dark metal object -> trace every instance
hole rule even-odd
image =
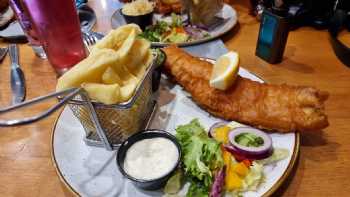
[[[332,45],[332,47],[336,55],[342,63],[349,67],[350,67],[350,48],[348,47],[344,44],[337,38],[338,34],[350,20],[350,16],[345,11],[341,10],[336,10],[334,15],[330,22],[329,30],[330,34],[330,41]]]
[[[97,19],[96,20],[96,15],[93,9],[90,8],[87,4],[83,3],[78,8],[78,14],[80,22],[80,24],[82,32],[90,32],[95,24]]]
[[[284,51],[288,36],[289,30],[288,22],[286,18],[275,14],[268,10],[265,10],[262,16],[260,27],[259,34],[256,51],[256,55],[259,57],[272,64],[278,63],[282,61]]]
[[[346,0],[321,0],[323,1],[315,0],[251,0],[251,4],[252,8],[251,12],[259,18],[260,18],[259,14],[262,8],[265,9],[270,9],[274,7],[279,7],[287,10],[287,17],[289,21],[291,29],[295,29],[302,26],[311,26],[317,29],[325,29],[329,27],[330,20],[334,13],[334,8],[341,9],[346,11],[350,11],[350,1]]]

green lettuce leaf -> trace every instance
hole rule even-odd
[[[188,178],[192,180],[192,182],[200,183],[206,188],[207,194],[208,192],[213,180],[213,176],[212,171],[219,169],[223,166],[223,162],[222,155],[220,147],[220,143],[208,137],[204,129],[199,123],[197,119],[194,119],[188,124],[177,127],[176,132],[176,136],[181,146],[183,154],[183,161],[185,173]]]
[[[166,36],[163,40],[164,42],[179,43],[185,42],[189,39],[189,35],[185,33],[179,33],[175,31],[177,30],[173,29],[168,36]]]
[[[202,183],[198,182],[191,182],[191,184],[186,195],[186,197],[208,197],[209,195],[208,188],[205,187]]]
[[[198,120],[199,119],[195,119],[190,122],[190,123],[185,125],[181,125],[176,128],[176,137],[179,141],[182,146],[187,145],[183,143],[186,143],[191,140],[190,139],[191,136],[194,135],[198,136],[203,134],[206,135],[204,129],[200,124]]]

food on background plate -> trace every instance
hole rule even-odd
[[[177,163],[179,157],[179,153],[178,149],[174,143],[170,140],[162,137],[154,137],[156,138],[144,139],[139,141],[131,145],[127,151],[124,162],[124,169],[126,173],[135,178],[143,180],[149,180],[156,179],[163,176],[171,171]]]
[[[275,163],[288,157],[289,151],[285,149],[274,147],[271,155],[262,160],[245,158],[246,157],[227,151],[227,147],[231,147],[231,144],[224,143],[214,137],[211,139],[196,118],[186,125],[181,125],[176,128],[176,137],[180,143],[183,155],[181,168],[169,179],[164,189],[165,196],[169,196],[176,195],[181,192],[184,184],[184,180],[190,184],[189,188],[186,192],[186,196],[191,197],[203,196],[217,197],[224,196],[224,194],[230,194],[233,196],[241,196],[243,192],[250,191],[256,191],[264,181],[265,175],[263,170],[265,165]],[[229,128],[230,132],[234,133],[236,128],[237,124],[225,123],[214,128],[219,129],[225,127]],[[245,127],[247,132],[250,128]],[[222,131],[216,131],[219,133]]]
[[[211,63],[192,56],[176,46],[170,46],[163,49],[167,56],[165,64],[165,69],[185,90],[191,94],[193,100],[210,113],[218,117],[228,120],[233,120],[256,127],[270,130],[274,130],[282,132],[309,131],[320,130],[328,126],[328,120],[324,110],[324,103],[328,97],[328,93],[319,90],[315,88],[302,86],[293,86],[284,84],[280,85],[276,85],[256,82],[239,76],[236,79],[234,84],[228,89],[224,91],[210,87],[209,82],[213,67]]]
[[[222,10],[224,3],[223,5],[223,0],[182,0],[183,5],[185,10],[189,12],[191,24],[209,27],[210,26],[214,23],[215,23],[216,15]]]
[[[156,3],[155,10],[157,13],[165,15],[168,14],[172,13],[181,14],[182,5],[180,0],[156,0],[155,3]]]
[[[122,11],[123,14],[131,16],[135,16],[144,15],[153,12],[154,7],[154,3],[147,0],[136,0],[129,3],[127,3],[123,6]]]
[[[132,23],[136,24],[140,26],[140,28],[144,30],[146,26],[151,25],[152,25],[154,3],[147,0],[137,0],[130,3],[125,4],[121,10],[121,14],[124,18],[126,22],[126,23],[130,24]]]
[[[150,50],[150,43],[144,39],[137,37],[137,34],[142,32],[138,26],[133,24],[122,26],[115,30],[113,30],[93,47],[89,56],[80,62],[59,78],[56,89],[58,91],[76,87],[83,87],[87,92],[91,99],[107,104],[114,104],[124,102],[130,99],[145,73],[147,68],[153,60],[153,57]]]
[[[231,51],[219,57],[213,67],[209,83],[211,87],[213,87],[221,90],[225,90],[232,86],[234,82],[238,75],[239,67],[239,57],[238,53]]]
[[[170,19],[172,19],[170,23],[162,20],[158,21],[154,24],[150,26],[146,27],[143,33],[140,34],[140,36],[152,42],[176,43],[188,42],[210,37],[210,34],[205,30],[188,24],[184,24],[180,15],[172,14]]]

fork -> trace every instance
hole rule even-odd
[[[85,45],[90,46],[94,45],[98,40],[96,36],[90,32],[83,32],[83,40]]]
[[[84,44],[86,47],[89,53],[90,51],[90,47],[94,45],[95,43],[96,45],[96,42],[104,37],[104,35],[100,33],[91,31],[88,32],[82,31],[83,40]]]

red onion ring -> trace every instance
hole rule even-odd
[[[246,157],[248,159],[257,160],[266,158],[270,156],[271,156],[273,148],[272,145],[272,140],[270,136],[262,131],[259,130],[254,128],[248,127],[240,127],[233,129],[229,134],[229,139],[231,146],[225,146],[226,149],[231,153]],[[262,138],[264,140],[264,144],[262,146],[256,147],[247,147],[239,144],[235,141],[235,137],[243,133],[250,133],[257,136]]]
[[[224,145],[225,150],[231,153],[232,156],[239,162],[240,162],[246,159],[253,161],[254,160],[259,160],[264,159],[272,155],[272,150],[263,154],[259,155],[253,155],[245,154],[241,152],[231,145]]]

